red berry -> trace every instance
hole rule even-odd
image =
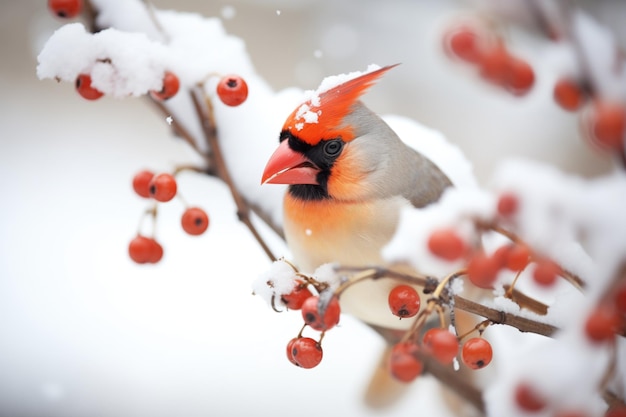
[[[514,394],[515,402],[519,408],[527,412],[538,412],[542,410],[546,407],[547,403],[546,399],[531,386],[527,383],[521,383],[516,386]]]
[[[281,295],[281,300],[285,305],[289,309],[293,310],[297,310],[301,309],[303,304],[305,300],[312,296],[312,294],[305,283],[298,280],[294,288],[290,293]]]
[[[499,270],[499,262],[495,257],[491,257],[481,251],[474,254],[468,263],[467,268],[467,276],[471,283],[480,288],[487,289],[491,289],[497,277],[497,274]]]
[[[136,193],[140,196],[146,198],[150,198],[150,183],[153,177],[154,177],[154,173],[148,170],[144,170],[139,172],[134,176],[133,181],[133,188]]]
[[[529,248],[523,244],[514,244],[511,248],[507,256],[506,263],[507,268],[513,271],[520,271],[526,268],[530,260],[531,253]]]
[[[73,18],[79,15],[82,9],[83,4],[81,0],[48,0],[48,7],[53,13],[59,17],[64,18]]]
[[[150,93],[152,97],[156,100],[163,101],[168,99],[176,95],[179,90],[180,86],[180,82],[178,77],[172,72],[166,71],[163,78],[163,85],[161,91],[151,91]]]
[[[591,341],[600,343],[613,340],[621,322],[621,319],[618,313],[612,306],[604,305],[600,305],[591,311],[586,320],[584,329],[587,336]]]
[[[519,200],[516,194],[508,192],[505,192],[499,196],[497,203],[497,211],[500,216],[505,217],[509,217],[514,215],[518,212],[519,206]]]
[[[408,285],[398,285],[391,290],[388,297],[388,304],[393,314],[401,318],[406,318],[415,316],[419,312],[421,301],[419,294],[414,288]]]
[[[170,201],[176,195],[177,189],[177,184],[175,179],[172,175],[165,173],[161,174],[155,175],[150,183],[149,188],[150,196],[157,200],[157,201],[164,202]]]
[[[323,355],[323,351],[321,345],[314,339],[306,337],[298,337],[290,341],[287,346],[287,356],[289,360],[297,366],[307,369],[315,367],[321,362]]]
[[[491,362],[493,355],[492,347],[488,341],[480,337],[474,337],[465,342],[462,348],[462,359],[465,364],[472,369],[476,370],[485,367]]]
[[[206,231],[209,225],[209,219],[207,213],[203,209],[195,207],[190,208],[186,209],[181,218],[181,223],[183,230],[187,233],[191,235],[200,235]]]
[[[462,25],[448,31],[444,36],[444,47],[447,53],[464,61],[471,63],[479,63],[482,58],[481,44],[482,40],[477,30],[467,25]]]
[[[626,129],[626,109],[624,103],[597,100],[593,104],[590,110],[589,121],[590,132],[593,141],[601,147],[607,150],[621,150],[624,146],[624,136]]]
[[[452,363],[453,359],[457,356],[459,345],[457,337],[454,334],[447,330],[439,328],[434,328],[427,331],[424,335],[423,340],[423,344],[427,351],[443,364],[447,364]]]
[[[319,296],[311,296],[305,300],[301,307],[302,316],[306,324],[307,324],[316,330],[323,331],[328,330],[338,324],[340,317],[340,305],[337,297],[333,296],[328,304],[323,316],[321,318],[318,310]]]
[[[294,351],[293,349],[295,342],[300,338],[298,337],[291,339],[288,343],[286,347],[286,354],[289,361],[293,364],[297,366],[299,366],[297,362],[294,357]]]
[[[553,261],[549,259],[542,259],[537,261],[535,268],[533,271],[533,278],[536,283],[542,286],[546,287],[554,285],[559,276],[562,272],[560,266]]]
[[[238,106],[247,100],[248,92],[248,88],[247,84],[243,78],[237,75],[227,75],[221,79],[217,86],[217,92],[218,96],[223,103],[229,106]]]
[[[410,382],[417,378],[421,373],[423,369],[423,363],[418,359],[417,355],[419,348],[415,343],[409,342],[402,342],[393,346],[389,358],[389,367],[391,375],[398,380],[404,382]]]
[[[86,74],[80,74],[76,80],[76,89],[79,94],[84,98],[88,100],[96,100],[102,97],[104,94],[98,90],[91,86],[92,79],[90,75]]]
[[[138,234],[130,243],[128,249],[129,255],[133,261],[140,264],[151,263],[156,263],[160,261],[163,255],[163,248],[155,239],[146,237]]]
[[[511,58],[502,41],[498,41],[493,45],[486,49],[480,66],[480,73],[483,78],[492,83],[498,85],[505,85],[508,74],[509,66],[509,62]]]
[[[570,78],[565,77],[558,80],[554,86],[553,95],[555,101],[562,109],[570,111],[575,111],[581,108],[585,100],[584,92],[578,82]]]
[[[427,244],[430,251],[433,254],[448,261],[453,261],[458,259],[465,253],[465,241],[459,236],[455,230],[446,228],[442,228],[432,232],[428,240]]]
[[[510,92],[516,95],[523,95],[529,92],[533,85],[534,85],[535,77],[533,69],[526,61],[515,57],[510,57],[507,63],[507,71],[504,82],[505,88]]]

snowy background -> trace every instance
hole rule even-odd
[[[178,224],[183,205],[176,202],[162,206],[157,232],[167,254],[157,266],[137,266],[127,258],[127,243],[133,236],[146,203],[132,193],[131,178],[140,169],[166,170],[193,157],[183,142],[172,139],[165,119],[140,99],[84,101],[69,84],[38,80],[35,74],[37,54],[52,31],[63,23],[49,15],[44,1],[0,2],[0,187],[3,202],[0,219],[0,416],[197,416],[201,415],[244,416],[262,411],[264,415],[397,415],[439,408],[431,380],[421,379],[396,405],[378,410],[366,408],[361,400],[383,344],[373,332],[348,317],[324,339],[325,360],[318,368],[307,371],[293,367],[285,358],[285,343],[299,331],[300,318],[297,313],[275,315],[260,299],[250,296],[250,282],[270,263],[237,219],[227,189],[217,181],[188,174],[181,176],[179,186],[189,203],[206,208],[212,220],[208,234],[195,238],[185,236]],[[578,136],[576,118],[553,105],[549,86],[558,75],[551,64],[549,47],[523,34],[511,32],[511,45],[534,65],[538,75],[536,88],[525,98],[514,98],[483,83],[447,59],[440,49],[440,31],[466,4],[449,1],[356,1],[266,1],[212,2],[155,0],[156,6],[225,17],[225,29],[244,39],[257,70],[276,90],[288,87],[315,88],[326,75],[363,69],[372,62],[381,65],[403,63],[386,76],[384,88],[373,88],[365,100],[375,112],[410,116],[446,134],[474,163],[479,180],[486,182],[500,158],[515,154],[553,163],[564,170],[590,176],[608,171],[609,159],[589,149]],[[604,1],[598,13],[615,17],[610,8],[617,2]]]

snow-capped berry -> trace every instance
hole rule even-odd
[[[532,413],[538,412],[544,409],[547,405],[547,400],[528,383],[522,382],[515,387],[514,398],[516,404],[521,410]]]
[[[298,337],[290,341],[287,346],[287,356],[290,361],[296,365],[303,368],[308,369],[315,367],[320,363],[323,357],[323,351],[320,343],[313,339],[308,337]]]
[[[408,285],[398,285],[391,290],[388,296],[388,303],[392,313],[401,318],[406,318],[415,316],[419,312],[421,301],[419,294],[414,288]]]
[[[600,343],[613,340],[621,322],[621,318],[617,311],[613,306],[607,305],[599,305],[590,312],[585,322],[584,330],[586,335],[591,341]]]
[[[156,263],[160,261],[163,255],[163,248],[155,239],[140,235],[137,235],[129,244],[128,250],[130,258],[135,262],[139,264],[152,263]]]
[[[448,228],[441,228],[433,231],[428,239],[427,245],[430,252],[439,257],[448,261],[453,261],[458,259],[464,254],[466,247],[464,240],[461,238],[455,230]]]
[[[168,99],[176,95],[179,90],[180,86],[180,82],[178,77],[174,73],[166,71],[163,78],[163,85],[161,91],[151,91],[150,93],[152,97],[156,100],[163,101]]]
[[[541,259],[536,262],[536,265],[533,271],[533,278],[536,283],[545,287],[548,287],[554,285],[562,271],[559,265],[553,261],[549,259]]]
[[[581,87],[578,82],[571,78],[563,77],[558,80],[555,85],[553,91],[553,96],[556,103],[565,110],[570,111],[575,111],[581,108],[585,101],[585,95]]]
[[[491,289],[497,277],[500,265],[497,259],[484,253],[483,251],[479,251],[474,253],[467,266],[467,278],[476,286],[485,289]]]
[[[423,367],[423,363],[418,359],[417,354],[419,347],[415,343],[409,342],[400,342],[392,347],[388,364],[391,375],[396,379],[402,382],[410,382],[414,380],[422,373]]]
[[[48,7],[53,13],[59,17],[64,18],[73,18],[77,16],[81,13],[83,5],[82,0],[48,0]]]
[[[483,368],[491,362],[493,355],[492,347],[488,341],[480,337],[475,337],[468,340],[463,344],[462,351],[462,360],[470,368],[475,370]]]
[[[77,92],[84,98],[88,100],[96,100],[102,97],[104,94],[100,91],[95,88],[91,86],[92,80],[90,74],[80,74],[77,78],[75,84]]]
[[[294,289],[290,293],[281,295],[281,300],[285,305],[289,309],[293,310],[297,310],[301,309],[303,304],[305,300],[312,296],[312,294],[307,285],[303,281],[297,280]]]
[[[175,178],[171,174],[163,173],[154,176],[149,185],[150,196],[156,200],[162,202],[166,202],[171,200],[176,195],[177,189],[177,184]]]
[[[209,225],[209,218],[207,214],[203,209],[196,207],[186,208],[181,218],[181,226],[185,232],[191,235],[200,235],[204,233],[207,229]]]
[[[217,86],[217,92],[218,96],[223,103],[229,106],[238,106],[247,100],[248,92],[248,88],[247,84],[243,78],[237,75],[227,75],[221,79]]]
[[[142,170],[136,174],[133,178],[133,183],[132,183],[134,191],[140,196],[146,198],[150,198],[150,183],[154,176],[154,173],[148,170]]]
[[[319,300],[319,296],[311,296],[305,300],[301,307],[302,316],[306,324],[316,330],[323,331],[328,330],[335,326],[339,322],[341,309],[338,298],[333,296],[330,300],[322,318],[320,315],[318,308]]]
[[[458,340],[456,336],[448,330],[440,328],[433,328],[425,332],[423,339],[423,345],[428,352],[440,362],[443,364],[450,364],[457,355],[459,346]]]
[[[445,33],[443,38],[445,51],[453,57],[457,57],[464,61],[475,64],[480,62],[482,55],[481,45],[482,39],[477,30],[469,25],[462,25],[457,27],[452,28]]]

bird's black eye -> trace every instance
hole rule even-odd
[[[343,147],[343,143],[342,141],[338,139],[333,139],[335,140],[330,140],[324,143],[324,153],[329,156],[333,157],[337,156],[341,152]]]

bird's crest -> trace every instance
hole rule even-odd
[[[352,105],[386,72],[399,64],[395,64],[377,69],[357,76],[321,92],[315,92],[313,97],[308,100],[293,111],[284,124],[283,131],[287,131],[310,145],[315,145],[321,140],[325,139],[340,138],[346,142],[354,139],[354,132],[352,127],[344,124],[343,119],[350,113]],[[323,83],[320,89],[324,89]]]

